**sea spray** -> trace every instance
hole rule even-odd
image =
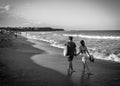
[[[96,39],[110,39],[113,40],[111,39],[116,40],[114,39],[119,40],[120,38],[120,36],[100,36],[88,35],[76,34],[63,34],[63,36],[68,36],[79,37],[83,38]]]
[[[120,54],[119,54],[120,52],[119,47],[120,37],[118,36],[99,36],[95,35],[97,36],[89,35],[73,34],[68,34],[62,33],[64,34],[60,33],[61,34],[57,33],[47,33],[49,32],[41,33],[37,32],[39,33],[30,32],[32,33],[28,33],[26,37],[32,39],[34,39],[44,41],[50,43],[51,46],[63,49],[64,47],[64,43],[68,40],[68,36],[73,36],[74,38],[75,43],[76,41],[77,47],[77,51],[79,46],[79,41],[83,38],[85,38],[86,45],[87,45],[90,52],[96,59],[107,60],[115,61],[116,62],[120,62]],[[116,47],[118,48],[115,48]]]

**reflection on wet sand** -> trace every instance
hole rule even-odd
[[[91,86],[89,82],[90,82],[91,77],[90,76],[94,74],[90,73],[85,73],[85,69],[84,68],[81,74],[80,81],[80,86]]]
[[[70,71],[70,69],[68,69],[67,74],[68,77],[70,78],[75,71]]]

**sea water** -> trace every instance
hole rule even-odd
[[[97,59],[108,60],[118,62],[120,62],[120,33],[119,29],[118,31],[111,30],[113,31],[107,31],[103,30],[105,31],[62,31],[56,32],[58,31],[52,32],[27,32],[27,37],[33,39],[44,41],[49,43],[51,46],[63,49],[64,48],[64,44],[68,41],[68,36],[73,36],[74,38],[74,42],[76,43],[77,47],[77,51],[79,50],[80,42],[80,40],[84,40],[86,45],[87,46],[90,53],[91,54]]]

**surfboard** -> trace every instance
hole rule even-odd
[[[63,55],[63,56],[67,56],[68,50],[67,51],[67,46],[64,46]]]

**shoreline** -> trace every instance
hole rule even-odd
[[[96,59],[104,60],[108,61],[112,61],[115,62],[120,63],[120,61],[119,54],[115,54],[116,51],[116,53],[119,53],[115,50],[111,50],[107,49],[106,51],[104,47],[103,50],[102,47],[100,51],[99,48],[97,51],[97,48],[93,47],[94,48],[88,47],[91,52],[91,53],[95,58]],[[29,35],[31,34],[25,35],[25,34],[24,32],[24,37],[26,37],[30,39],[33,39],[41,41],[48,43],[52,46],[56,48],[63,49],[64,48],[64,44],[60,44],[56,42],[57,41],[50,39],[52,40],[43,39],[45,38],[39,39],[40,38],[35,36],[37,35]],[[113,51],[114,51],[114,53],[112,52]],[[101,51],[102,49],[103,51]],[[107,46],[107,45],[106,44],[106,46]],[[115,48],[114,47],[114,49],[115,49]],[[116,47],[116,49],[117,49],[117,48]],[[110,53],[110,51],[111,51],[111,52]]]
[[[64,57],[62,53],[62,49],[56,48],[52,46],[51,47],[48,43],[37,40],[31,39],[28,40],[31,42],[36,44],[34,46],[39,49],[42,49],[48,52],[49,53],[40,55],[39,54],[35,55],[32,57],[31,57],[34,62],[35,63],[39,65],[41,65],[45,67],[50,68],[59,72],[63,74],[68,77],[69,77],[69,78],[74,84],[74,86],[78,86],[82,84],[82,86],[104,86],[102,85],[110,86],[108,85],[118,86],[120,85],[119,80],[120,82],[120,63],[115,62],[111,61],[108,61],[96,59],[95,62],[96,63],[92,63],[88,61],[88,64],[92,73],[93,74],[89,76],[87,73],[88,72],[83,72],[82,65],[82,63],[79,57],[75,57],[73,61],[73,65],[76,72],[73,72],[75,73],[69,75],[67,70],[68,66],[67,58]]]
[[[73,86],[72,82],[65,76],[62,74],[56,71],[49,68],[44,67],[36,64],[30,59],[30,57],[37,54],[42,54],[46,52],[43,50],[32,47],[32,45],[35,43],[28,42],[27,39],[19,36],[17,39],[13,39],[13,43],[14,47],[10,48],[0,48],[0,64],[1,62],[0,71],[0,86]],[[53,77],[54,76],[56,77]]]
[[[28,39],[23,37],[18,37],[16,40],[15,38],[13,44],[14,42],[15,47],[11,48],[0,48],[0,62],[4,63],[0,65],[2,65],[7,66],[3,68],[2,71],[4,74],[3,76],[0,69],[0,85],[3,86],[9,86],[7,85],[14,86],[105,86],[119,86],[120,84],[120,64],[118,63],[112,62],[110,61],[96,60],[95,63],[92,63],[88,61],[88,64],[92,73],[92,75],[87,74],[87,72],[84,72],[82,68],[82,63],[79,57],[75,57],[73,61],[73,65],[76,72],[69,74],[67,70],[68,66],[68,63],[67,58],[64,57],[62,53],[62,50],[51,46],[47,43],[41,41]]]

